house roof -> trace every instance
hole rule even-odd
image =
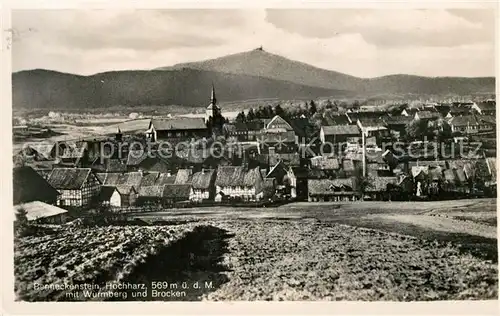
[[[438,181],[443,179],[443,168],[439,167],[429,169],[429,173],[431,181],[432,180],[438,180]]]
[[[272,119],[267,122],[266,121],[265,128],[268,129],[273,129],[273,124],[278,124],[284,126],[285,129],[291,131],[293,130],[293,128],[290,124],[290,123],[285,120],[285,119],[278,115],[275,115]],[[284,128],[282,127],[280,126],[280,128]]]
[[[58,153],[56,149],[57,158],[80,158],[84,157],[85,153],[87,150],[87,146],[86,142],[61,142],[60,145],[64,146],[64,150]]]
[[[443,172],[443,176],[446,181],[449,182],[454,182],[458,180],[455,171],[455,169],[445,169]]]
[[[478,108],[482,110],[496,110],[496,102],[492,100],[488,101],[482,102],[478,102],[477,104]]]
[[[13,196],[14,204],[29,202],[36,200],[46,200],[48,201],[53,200],[55,201],[59,193],[55,188],[38,173],[35,170],[28,166],[21,167],[17,167],[13,169]]]
[[[205,122],[203,118],[176,118],[174,119],[152,119],[151,124],[157,131],[164,130],[193,130],[198,129],[202,130],[207,128]]]
[[[53,150],[55,150],[55,143],[50,143],[40,142],[42,143],[30,144],[30,147],[34,149],[35,150],[46,159],[50,159],[52,158],[51,155],[53,154]]]
[[[342,162],[342,169],[345,171],[354,171],[355,169],[354,162],[351,160],[344,159]]]
[[[496,117],[492,115],[476,115],[476,119],[481,122],[487,123],[488,124],[496,125]]]
[[[155,185],[158,178],[160,174],[159,172],[146,172],[148,173],[143,173],[142,180],[141,178],[140,186],[148,186]]]
[[[138,165],[147,158],[148,155],[147,154],[144,150],[130,150],[128,154],[127,160],[126,164],[129,166],[134,166]]]
[[[104,184],[105,185],[112,186],[125,185],[129,185],[133,186],[137,188],[141,186],[141,184],[143,176],[144,175],[139,172],[130,172],[121,174],[113,173],[109,173],[106,178]]]
[[[453,106],[449,109],[448,113],[453,114],[466,114],[470,112],[471,111],[470,107],[460,106]]]
[[[119,159],[113,158],[105,159],[102,162],[100,158],[96,158],[94,162],[92,163],[91,167],[94,171],[113,172],[126,172],[128,166]]]
[[[428,175],[429,171],[429,167],[427,166],[412,166],[411,169],[411,173],[413,177],[417,177],[422,171],[425,175]]]
[[[465,173],[463,169],[454,169],[455,171],[456,176],[459,181],[463,183],[467,181],[467,178]]]
[[[385,111],[360,111],[358,112],[352,112],[346,113],[346,114],[351,122],[354,123],[361,119],[378,118],[387,114],[387,112]]]
[[[173,198],[178,199],[182,198],[188,200],[190,195],[191,185],[189,184],[168,184],[163,186],[163,193],[162,197],[165,198],[169,199]]]
[[[131,193],[132,192],[137,192],[136,188],[134,186],[130,185],[117,185],[116,188],[119,194],[122,195],[127,195]]]
[[[186,184],[190,182],[191,181],[192,173],[192,169],[179,169],[176,175],[175,184]]]
[[[317,168],[321,169],[336,170],[340,168],[340,164],[338,158],[332,157],[317,156],[312,158],[311,157],[311,162],[314,162],[314,164]]]
[[[351,160],[362,161],[363,159],[363,155],[361,152],[353,151],[349,151],[345,153],[343,159],[347,160]]]
[[[333,126],[322,126],[323,132],[326,135],[359,135],[361,134],[357,125],[335,125]]]
[[[425,111],[420,111],[416,113],[420,119],[432,119],[441,117],[439,112],[424,110]]]
[[[324,127],[325,126],[345,125],[346,125],[350,124],[349,119],[345,114],[339,115],[337,115],[334,113],[325,112],[323,115],[323,119],[322,119]]]
[[[160,173],[157,179],[156,178],[156,183],[157,185],[174,184],[175,182],[176,176],[174,175],[170,175],[166,173]]]
[[[368,186],[366,190],[368,192],[379,192],[386,191],[388,183],[389,184],[397,184],[398,182],[397,177],[382,177],[376,176],[378,177],[371,178],[370,181],[371,186]]]
[[[450,124],[456,126],[478,125],[478,122],[475,116],[471,115],[466,115],[468,116],[462,116],[454,117],[450,119]]]
[[[447,162],[448,161],[442,160],[432,160],[430,161],[409,161],[408,164],[410,167],[417,166],[426,166],[430,168],[435,168],[437,167],[446,168]]]
[[[220,166],[217,171],[217,176],[215,184],[222,187],[233,186],[254,186],[256,182],[261,176],[259,168],[254,168],[248,170],[241,166]]]
[[[306,118],[293,118],[295,119],[290,119],[289,122],[296,134],[300,137],[305,137],[306,135],[306,130],[309,128],[310,124],[309,120]]]
[[[99,199],[99,201],[109,201],[111,198],[114,192],[117,191],[115,187],[113,186],[102,186],[98,197]]]
[[[280,175],[277,173],[281,172],[283,176],[286,174],[286,167],[283,161],[284,160],[279,160],[276,164],[275,163],[271,169],[270,169],[268,173],[263,175],[263,177],[268,178],[275,178]]]
[[[413,119],[412,117],[408,116],[388,116],[383,119],[386,124],[389,125],[406,125],[410,123]]]
[[[348,192],[352,192],[355,186],[352,178],[344,178],[340,179],[308,179],[308,188],[309,194],[314,195],[334,195],[338,191],[343,190]]]
[[[496,158],[491,157],[487,157],[486,160],[487,165],[492,177],[495,179],[496,179],[496,172],[497,174],[496,167]]]
[[[107,173],[95,173],[96,177],[97,177],[101,184],[105,183],[107,177]]]
[[[71,190],[80,189],[89,177],[91,173],[91,168],[54,168],[48,177],[48,181],[53,188],[60,189],[64,189]]]
[[[163,195],[165,185],[155,185],[153,186],[141,186],[138,191],[139,198],[140,197],[159,198],[161,198]]]
[[[385,127],[382,125],[385,125],[385,121],[384,118],[373,118],[369,117],[371,118],[362,118],[358,119],[358,124],[361,124],[364,128],[373,127]]]
[[[68,211],[59,207],[52,205],[39,201],[33,201],[22,204],[14,205],[14,211],[17,212],[21,209],[24,209],[26,212],[26,216],[28,221],[32,221],[37,219],[44,218],[67,213]]]
[[[207,189],[209,188],[211,184],[213,179],[214,179],[215,171],[214,169],[204,169],[203,171],[197,172],[192,175],[192,179],[191,184],[194,189]]]

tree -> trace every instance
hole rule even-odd
[[[243,111],[239,113],[238,114],[236,118],[236,121],[239,122],[244,122],[246,121],[246,117],[244,111]]]
[[[356,189],[356,190],[361,197],[362,200],[367,190],[367,189],[373,187],[372,180],[368,177],[363,174],[363,172],[362,167],[356,167],[354,173],[354,178]]]
[[[284,117],[285,112],[281,106],[280,104],[277,104],[274,109],[274,115],[278,115],[282,117]]]
[[[442,119],[437,120],[433,122],[433,127],[432,131],[434,135],[439,140],[448,139],[452,137],[452,130],[450,125],[446,120]]]
[[[427,127],[428,127],[426,122],[422,120],[412,120],[406,127],[406,133],[410,138],[415,139],[419,139],[423,138],[426,134],[428,130]]]
[[[272,107],[270,104],[266,106],[266,117],[264,118],[272,118],[274,116],[274,112]]]
[[[251,109],[249,110],[246,117],[247,121],[253,121],[256,117],[255,113],[254,112],[253,108],[249,108]]]
[[[317,107],[314,101],[312,100],[310,101],[309,110],[308,108],[310,116],[313,116],[317,111]]]
[[[17,223],[21,225],[23,224],[27,224],[28,221],[27,216],[27,211],[23,208],[22,207],[18,209],[15,215],[16,221]]]
[[[332,104],[331,100],[328,99],[326,102],[325,108],[328,109],[333,109],[333,102]]]

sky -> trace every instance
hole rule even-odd
[[[408,9],[260,9],[238,9],[106,10],[13,10],[11,19],[13,32],[12,61],[13,71],[41,68],[84,75],[114,70],[150,69],[185,62],[203,60],[251,50],[262,45],[266,51],[319,67],[365,78],[400,73],[428,76],[452,76],[475,77],[495,75],[495,11],[486,9],[430,9],[426,10]]]

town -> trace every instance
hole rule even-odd
[[[320,107],[314,100],[304,102],[303,106],[292,108],[268,105],[243,111],[230,121],[224,118],[213,85],[204,118],[158,117],[125,121],[116,125],[116,134],[71,141],[27,145],[14,156],[14,204],[31,214],[30,219],[38,222],[61,223],[68,219],[68,215],[86,211],[142,212],[166,208],[221,205],[240,206],[263,206],[296,201],[418,201],[484,197],[496,197],[496,101],[491,99],[445,103],[431,102],[412,104],[398,102],[381,105],[365,105],[355,102],[351,104],[328,101]]]

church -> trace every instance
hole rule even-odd
[[[206,109],[205,118],[205,122],[208,123],[210,119],[211,118],[213,119],[212,120],[217,117],[220,117],[221,113],[221,109],[218,107],[216,98],[214,85],[212,83],[211,99],[210,103]]]

